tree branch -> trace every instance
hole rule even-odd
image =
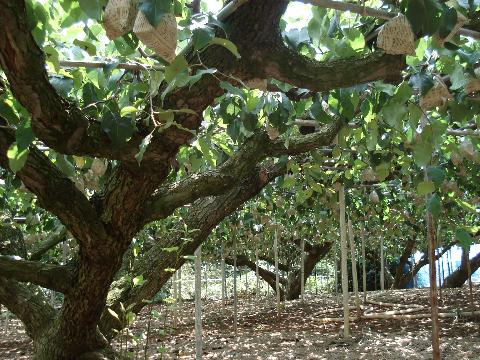
[[[257,76],[263,78],[274,78],[292,85],[318,92],[328,91],[332,89],[349,87],[360,84],[380,80],[397,83],[401,81],[401,72],[406,66],[404,56],[387,55],[381,50],[361,57],[325,62],[312,60],[288,48],[282,43],[267,51],[257,50],[255,58],[261,59],[261,63],[256,65],[258,72]]]
[[[106,238],[105,229],[96,211],[84,194],[77,189],[72,181],[65,176],[44,154],[34,147],[30,147],[30,151],[25,164],[16,174],[30,191],[36,195],[40,206],[56,215],[75,237],[84,250],[89,251],[97,256],[95,242]],[[9,170],[9,161],[7,157],[7,150],[14,141],[13,131],[5,127],[0,126],[0,166]],[[0,125],[6,124],[0,116]]]
[[[20,283],[13,280],[8,280],[0,276],[0,303],[5,305],[7,309],[16,315],[22,322],[25,326],[27,335],[34,339],[38,338],[51,324],[54,320],[56,313],[54,309],[49,305],[42,291],[37,286]]]
[[[150,221],[168,216],[178,207],[202,197],[221,194],[236,184],[239,180],[244,178],[256,165],[268,156],[277,157],[284,155],[296,155],[331,143],[343,124],[342,120],[338,120],[332,124],[325,126],[315,133],[304,136],[291,137],[287,148],[283,139],[270,140],[265,131],[261,130],[245,141],[241,149],[215,170],[192,175],[169,186],[161,189],[154,195],[146,210],[147,218]]]
[[[58,244],[66,240],[68,232],[66,228],[62,226],[62,228],[59,232],[37,246],[36,248],[31,254],[29,258],[30,261],[35,261],[40,260],[43,254],[44,254]]]
[[[64,293],[68,291],[73,278],[72,272],[70,268],[66,266],[40,263],[41,262],[23,260],[17,257],[0,255],[0,275],[8,279],[13,279],[22,282],[28,282],[33,283],[42,287]]]

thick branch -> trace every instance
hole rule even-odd
[[[159,190],[153,198],[151,208],[146,210],[148,221],[165,217],[171,214],[178,207],[202,197],[222,194],[236,184],[239,180],[244,178],[256,165],[268,156],[277,157],[284,155],[296,155],[331,143],[343,124],[342,120],[338,120],[332,124],[323,127],[317,132],[304,136],[291,137],[287,148],[283,139],[270,140],[265,131],[260,130],[245,142],[240,150],[218,168],[201,174],[195,174],[169,186]]]
[[[41,262],[23,260],[16,257],[0,255],[0,275],[8,279],[13,279],[22,282],[28,282],[63,293],[67,292],[72,282],[73,276],[71,269],[67,266],[39,263]]]
[[[33,285],[23,284],[12,280],[8,280],[4,277],[0,277],[0,303],[5,305],[9,311],[13,313],[21,320],[24,325],[28,336],[34,339],[38,338],[51,324],[55,318],[56,312],[48,303],[40,288]]]
[[[93,240],[101,240],[105,238],[105,229],[99,219],[96,211],[82,192],[77,189],[72,181],[65,176],[45,155],[34,147],[31,147],[26,163],[17,175],[28,189],[37,196],[40,206],[56,215],[86,250],[96,251]],[[4,127],[0,127],[0,166],[9,170],[9,161],[6,154],[9,147],[14,141],[13,131]],[[0,116],[0,125],[5,124]]]
[[[296,86],[314,91],[320,92],[338,88],[344,88],[379,80],[396,83],[401,81],[401,71],[406,67],[404,57],[389,55],[379,51],[361,57],[327,62],[318,62],[301,55],[281,44],[267,52],[258,52],[257,57],[262,59],[263,67],[263,74],[257,74],[264,78],[273,78]]]
[[[67,238],[67,234],[68,232],[66,228],[62,226],[62,228],[59,233],[56,234],[51,237],[45,241],[39,244],[32,253],[29,258],[30,261],[35,261],[40,260],[43,254],[44,254],[58,244],[66,240]]]

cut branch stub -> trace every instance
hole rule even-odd
[[[435,83],[433,87],[427,92],[427,94],[420,99],[420,107],[424,110],[432,109],[438,106],[442,106],[446,101],[453,99],[453,98],[444,82],[439,78]]]
[[[167,13],[163,15],[160,21],[156,26],[157,27],[152,26],[143,12],[139,11],[135,21],[133,31],[143,43],[167,61],[172,62],[175,57],[175,53],[177,42],[177,24],[174,14]]]
[[[396,55],[415,55],[415,37],[409,21],[404,15],[400,14],[386,23],[380,31],[378,35],[377,42],[379,48],[384,49],[387,54]]]
[[[132,31],[137,13],[137,0],[109,0],[104,12],[103,21],[103,26],[109,39],[112,40],[125,34]]]

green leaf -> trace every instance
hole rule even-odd
[[[35,135],[31,127],[31,123],[29,118],[27,118],[21,122],[17,127],[15,136],[17,145],[20,151],[22,151],[28,148],[35,138]]]
[[[171,0],[140,0],[139,2],[138,9],[143,12],[150,24],[155,27],[159,24],[164,14],[173,12],[173,4]]]
[[[468,82],[468,80],[464,73],[463,69],[461,65],[457,64],[453,72],[450,77],[451,81],[451,86],[449,87],[453,90],[457,90],[464,87]]]
[[[421,181],[417,186],[417,193],[420,195],[426,195],[434,192],[435,190],[435,186],[433,182],[431,181]]]
[[[310,111],[315,120],[316,120],[320,123],[322,123],[327,124],[332,122],[332,118],[325,112],[321,103],[321,102],[317,101],[315,102],[314,102],[310,108]]]
[[[432,195],[433,196],[428,197],[426,205],[427,205],[427,210],[432,216],[436,218],[440,215],[441,205],[441,201],[440,197],[436,194]]]
[[[192,33],[192,39],[194,47],[194,50],[199,50],[208,45],[215,37],[215,29],[209,26],[203,26],[205,27],[200,27],[193,30]]]
[[[112,142],[113,147],[117,148],[124,144],[134,133],[135,127],[133,123],[130,118],[122,117],[114,113],[106,106],[101,121],[101,126],[104,131],[108,136]]]
[[[123,117],[132,114],[136,113],[139,110],[136,107],[132,106],[125,106],[127,107],[123,107],[120,112],[120,116]]]
[[[9,160],[9,166],[11,170],[11,171],[15,173],[22,169],[25,164],[28,157],[29,152],[29,148],[27,148],[23,150],[19,150],[19,149],[16,142],[14,142],[9,148],[7,152],[7,156]]]
[[[393,128],[399,131],[403,131],[403,119],[407,113],[407,109],[405,105],[391,100],[388,104],[383,107],[382,112],[383,118],[386,123]]]
[[[139,275],[139,276],[133,278],[133,285],[136,286],[141,286],[144,282],[144,280],[143,275]]]
[[[188,63],[184,57],[182,56],[177,56],[172,62],[172,63],[165,68],[165,79],[167,82],[171,82],[178,74],[184,72],[188,72]]]
[[[83,50],[87,52],[90,56],[95,56],[96,54],[96,46],[89,42],[76,39],[73,42],[73,44],[79,47]]]
[[[62,154],[57,154],[56,159],[56,165],[66,176],[71,178],[75,176],[75,167],[71,162],[67,160],[66,156]]]
[[[20,120],[13,108],[8,102],[4,101],[0,101],[0,115],[1,115],[7,120],[9,124],[14,125],[18,124]]]
[[[135,155],[135,158],[139,164],[139,166],[143,158],[145,152],[153,136],[153,133],[151,133],[145,137],[142,141],[139,148],[139,152]]]
[[[423,142],[413,146],[413,156],[416,163],[421,167],[427,166],[429,162],[430,162],[433,151],[433,147],[432,145],[425,142]]]
[[[106,5],[106,0],[78,0],[80,7],[90,18],[100,20],[103,7]]]
[[[440,3],[436,0],[408,0],[405,14],[410,22],[415,33],[420,33],[423,35],[434,34],[440,26],[441,12],[443,10]]]
[[[427,175],[429,179],[433,181],[436,186],[438,187],[441,185],[445,178],[445,170],[439,167],[427,167]]]
[[[455,234],[458,241],[461,247],[465,248],[463,249],[468,249],[474,243],[474,239],[472,237],[466,230],[460,228],[458,229],[457,229]]]
[[[238,59],[242,58],[241,57],[235,44],[229,40],[222,38],[216,38],[218,37],[214,38],[210,41],[210,44],[219,45],[224,47],[228,50]]]

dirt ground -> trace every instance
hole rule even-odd
[[[293,301],[286,303],[278,318],[273,298],[262,298],[256,303],[254,295],[241,298],[238,307],[238,329],[236,335],[233,326],[233,305],[230,301],[223,313],[220,301],[206,300],[203,307],[204,359],[376,359],[432,359],[430,341],[431,323],[428,318],[412,319],[367,319],[351,321],[351,337],[348,341],[343,338],[343,323],[334,319],[342,316],[339,299],[330,294],[309,295],[305,302]],[[194,330],[194,303],[184,301],[178,312],[178,327],[173,329],[173,310],[164,306],[154,306],[152,314],[146,309],[129,330],[129,336],[118,337],[116,348],[131,352],[133,359],[144,359],[145,340],[149,321],[150,325],[147,359],[193,359],[195,343]],[[442,359],[480,359],[480,316],[468,317],[458,315],[462,311],[470,311],[468,288],[443,290],[440,312],[452,315],[441,319],[441,345]],[[408,310],[408,315],[429,314],[428,289],[412,289],[399,291],[370,292],[367,297],[372,301],[395,304],[400,306],[366,304],[362,312],[366,314],[373,314]],[[3,329],[0,333],[0,359],[29,359],[32,355],[32,345],[26,336],[22,325],[18,320],[10,319],[5,330],[5,320],[2,320]],[[474,291],[475,308],[480,310],[480,286],[475,286]],[[351,298],[351,316],[355,317],[354,302]]]

